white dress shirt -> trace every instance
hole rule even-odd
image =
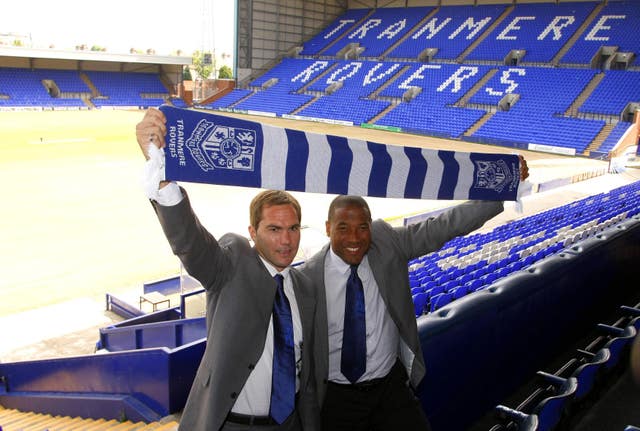
[[[372,272],[366,255],[358,267],[358,273],[363,285],[365,302],[366,336],[367,359],[365,372],[358,381],[365,381],[386,376],[394,365],[398,356],[399,346],[399,332],[388,312]],[[350,265],[346,263],[330,249],[326,257],[324,272],[327,304],[329,358],[329,381],[346,384],[350,383],[340,370],[342,342],[343,338],[345,300],[346,290],[346,283],[350,273]]]

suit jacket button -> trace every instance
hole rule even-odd
[[[236,392],[232,392],[230,395],[232,399],[235,399],[237,397],[237,393]]]
[[[255,365],[253,364],[249,364],[248,367],[248,369],[253,370],[255,367]]]

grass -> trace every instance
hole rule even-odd
[[[0,316],[79,297],[104,297],[105,292],[121,291],[140,281],[176,272],[178,266],[153,219],[153,212],[141,193],[140,176],[143,161],[135,140],[135,125],[143,116],[142,111],[81,111],[67,112],[52,111],[48,112],[0,112],[0,180],[3,184],[0,259],[3,274],[0,280]]]

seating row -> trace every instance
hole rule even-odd
[[[96,107],[109,106],[138,106],[142,107],[157,106],[163,103],[170,96],[157,74],[149,73],[102,72],[90,71],[81,72],[88,77],[99,93],[99,97],[93,97],[91,89],[81,78],[81,73],[77,71],[65,70],[6,68],[0,68],[0,95],[7,96],[0,99],[0,106],[11,107],[43,107],[47,108],[64,107],[87,107],[81,97],[86,95]],[[56,96],[44,85],[45,81],[52,81],[62,94]],[[163,95],[157,98],[141,97],[144,93]]]
[[[466,295],[489,288],[496,281],[522,270],[549,256],[562,252],[640,213],[640,181],[625,186],[536,214],[499,226],[489,232],[459,237],[445,243],[440,250],[413,260],[409,263],[409,279],[416,316],[436,311],[443,306]]]
[[[491,67],[483,65],[437,64],[402,62],[290,59],[284,60],[264,75],[250,83],[248,89],[237,89],[205,108],[268,112],[281,116],[287,114],[344,121],[356,125],[373,122],[378,125],[399,128],[403,131],[522,148],[537,145],[561,148],[572,154],[583,154],[605,126],[605,121],[563,116],[598,74],[595,70],[536,67]],[[601,84],[606,86],[602,91],[598,85],[584,106],[589,110],[602,106],[601,115],[621,115],[625,106],[636,97],[635,89],[627,91],[615,84],[635,76],[638,72],[607,71]],[[469,136],[464,136],[488,111],[493,113]],[[467,105],[455,105],[473,89]],[[611,111],[611,101],[605,102],[610,93],[618,111]],[[473,87],[486,77],[487,81],[478,88]],[[506,97],[513,98],[504,110]],[[406,98],[404,94],[412,91],[412,97]],[[640,80],[634,80],[633,86],[637,87]]]
[[[611,0],[603,4],[594,1],[543,3],[537,4],[525,3],[510,5],[493,5],[422,7],[363,9],[352,9],[336,19],[322,32],[303,45],[300,55],[309,57],[334,56],[351,43],[357,43],[362,49],[361,55],[370,58],[379,57],[417,59],[428,47],[435,50],[434,59],[455,60],[474,43],[479,42],[466,57],[466,61],[503,61],[511,51],[522,51],[525,63],[549,63],[569,43],[568,50],[560,61],[567,64],[589,64],[602,46],[615,46],[620,51],[639,54],[640,38],[638,34],[626,29],[640,27],[640,13],[635,2],[631,0],[621,1]],[[576,41],[570,40],[575,35]],[[636,58],[632,63],[638,64]]]
[[[640,329],[640,303],[634,307],[624,306],[619,307],[621,316],[613,325],[603,324],[596,325],[600,335],[584,349],[578,349],[573,357],[553,373],[538,370],[536,386],[526,399],[513,409],[501,404],[497,406],[495,410],[498,421],[489,431],[502,431],[516,429],[520,431],[550,431],[558,429],[569,429],[577,424],[584,414],[600,397],[605,390],[618,380],[624,371],[628,368],[630,347]]]

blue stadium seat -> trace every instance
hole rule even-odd
[[[505,421],[510,421],[509,425],[505,426],[500,424],[491,428],[490,431],[503,431],[507,429],[514,431],[535,431],[539,430],[539,420],[537,415],[533,414],[527,414],[522,412],[499,404],[495,409],[498,417]]]
[[[514,424],[516,430],[526,429],[540,431],[553,431],[563,418],[563,411],[574,395],[577,389],[578,384],[575,377],[571,377],[561,382],[554,380],[548,381],[552,386],[539,390],[530,397],[526,402],[534,403],[530,411],[524,411],[521,409],[525,408],[512,409],[502,405],[498,405],[495,409],[498,416],[502,421],[509,421]],[[511,429],[507,424],[503,429]],[[522,428],[519,426],[525,426],[528,428]],[[534,421],[534,416],[538,421]]]
[[[428,299],[429,299],[429,295],[425,292],[422,292],[415,294],[412,296],[414,304],[416,318],[417,317],[421,315],[424,314]]]
[[[388,56],[394,58],[406,58],[417,59],[425,48],[437,48],[437,53],[433,58],[455,60],[470,44],[474,42],[476,37],[486,30],[505,9],[505,5],[484,6],[442,6],[438,8],[437,13],[415,30],[410,36],[390,52]]]
[[[366,57],[379,57],[390,47],[401,39],[406,34],[423,18],[433,9],[429,7],[412,7],[409,14],[407,8],[381,8],[375,9],[373,14],[369,16],[359,25],[354,28],[338,40],[332,45],[322,52],[323,55],[334,56],[342,49],[351,43],[358,43],[364,50],[361,54]]]
[[[534,408],[533,413],[538,415],[539,421],[538,431],[548,431],[552,430],[559,424],[563,417],[563,410],[570,401],[577,390],[578,384],[576,377],[571,377],[558,386],[556,392],[540,401]]]
[[[450,303],[453,299],[453,293],[445,292],[431,297],[430,299],[429,308],[430,306],[429,312],[433,312],[437,310]]]
[[[640,46],[640,34],[636,31],[629,31],[629,29],[640,28],[640,10],[636,1],[628,0],[624,1],[611,1],[605,2],[604,7],[583,33],[562,58],[560,63],[571,64],[590,64],[592,59],[603,45],[618,47],[618,52],[636,52],[636,58],[633,64],[638,65],[638,46]]]
[[[601,324],[597,324],[598,328],[610,337],[604,346],[610,350],[611,356],[605,365],[605,371],[612,372],[621,364],[621,360],[628,352],[628,350],[637,333],[636,328],[632,326],[628,326],[624,328],[620,328],[609,325]]]
[[[640,100],[640,71],[634,71],[608,70],[600,83],[581,106],[578,112],[585,113],[611,115],[619,116],[630,101]]]
[[[518,4],[508,16],[467,56],[465,60],[490,60],[502,62],[511,50],[523,50],[527,52],[522,60],[529,62],[550,62],[559,50],[566,44],[595,6],[595,2],[574,3]]]
[[[572,400],[572,404],[580,403],[583,400],[590,394],[596,384],[599,372],[610,359],[611,354],[608,348],[602,348],[592,356],[588,355],[585,363],[585,359],[575,361],[578,365],[569,376],[577,379],[577,387]],[[559,385],[563,384],[568,379],[559,376],[541,371],[538,371],[537,375],[542,377],[549,381],[554,381]]]
[[[352,30],[354,26],[368,14],[372,10],[360,8],[361,9],[350,9],[331,23],[326,29],[308,41],[304,43],[303,48],[299,55],[306,56],[321,54],[324,49],[333,42]]]

